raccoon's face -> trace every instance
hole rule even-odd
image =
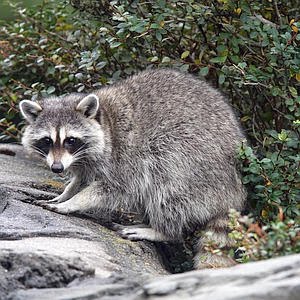
[[[23,116],[29,124],[25,130],[22,141],[25,148],[30,151],[34,151],[44,158],[53,172],[60,173],[67,169],[72,165],[80,165],[82,160],[87,158],[95,147],[96,144],[98,152],[104,148],[104,141],[103,132],[98,122],[94,119],[97,114],[99,107],[99,100],[96,95],[92,94],[84,97],[76,106],[65,108],[61,102],[55,107],[56,103],[52,103],[52,107],[48,109],[33,101],[26,100],[20,101],[20,109]]]
[[[40,155],[45,158],[47,163],[51,169],[55,173],[60,173],[68,168],[82,157],[88,147],[83,139],[71,135],[67,136],[65,128],[63,126],[57,130],[56,128],[52,128],[49,133],[44,136],[46,137],[41,137],[33,142],[31,147]]]

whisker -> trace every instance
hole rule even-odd
[[[75,155],[83,149],[87,144],[88,143],[85,143],[79,147],[74,153],[74,155]]]
[[[32,145],[32,147],[36,152],[44,157],[47,157],[47,154],[39,148],[35,147],[37,146]]]

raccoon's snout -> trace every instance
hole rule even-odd
[[[64,167],[62,163],[60,162],[54,162],[51,167],[51,170],[55,173],[60,173],[64,171]]]

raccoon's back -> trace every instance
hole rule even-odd
[[[190,75],[180,73],[176,71],[162,69],[142,72],[111,87],[106,91],[111,95],[109,101],[113,102],[115,106],[119,106],[119,110],[116,114],[118,119],[116,126],[121,125],[117,130],[124,130],[131,133],[134,143],[140,147],[156,151],[163,150],[163,148],[178,147],[178,151],[185,147],[200,149],[204,152],[218,151],[232,153],[243,138],[243,134],[232,109],[223,95],[204,81],[199,80]]]

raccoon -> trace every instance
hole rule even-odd
[[[206,233],[200,239],[196,247],[195,268],[220,267],[233,265],[233,261],[227,257],[211,254],[204,250],[204,243],[211,239],[221,247],[231,247],[231,241],[227,236],[228,213],[231,208],[242,211],[246,200],[246,192],[236,165],[236,155],[237,147],[245,138],[234,112],[222,94],[205,82],[174,70],[161,69],[145,71],[109,86],[97,90],[92,94],[72,94],[62,97],[53,97],[42,99],[37,102],[26,100],[20,101],[20,110],[28,124],[21,139],[25,149],[31,153],[37,153],[43,158],[54,173],[60,173],[66,170],[71,174],[71,180],[61,195],[52,200],[38,203],[46,208],[64,214],[87,211],[95,208],[113,210],[120,206],[142,213],[146,221],[145,225],[126,226],[116,225],[116,228],[123,237],[132,240],[168,241],[180,239],[200,225]]]

